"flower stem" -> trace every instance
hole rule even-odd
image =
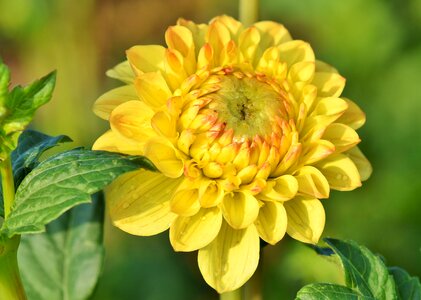
[[[17,252],[20,241],[20,236],[15,236],[10,239],[0,236],[0,299],[17,300],[27,300],[25,293],[20,277],[19,272],[17,261]]]
[[[258,20],[259,12],[259,0],[239,0],[239,18],[242,23],[246,26],[250,26]]]
[[[243,287],[240,288],[233,291],[221,294],[220,295],[220,300],[242,300],[243,288]]]
[[[0,171],[2,183],[4,208],[5,218],[6,219],[7,218],[11,210],[14,201],[15,191],[13,175],[12,166],[10,157],[7,157],[2,163],[0,167]]]

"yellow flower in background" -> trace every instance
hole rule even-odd
[[[152,161],[160,172],[140,170],[123,175],[107,189],[107,203],[114,225],[131,234],[143,236],[155,235],[169,229],[170,241],[176,251],[198,251],[198,262],[200,270],[206,282],[220,293],[236,289],[250,278],[258,265],[261,239],[275,245],[286,233],[295,239],[307,243],[317,243],[322,233],[325,222],[325,212],[319,199],[327,199],[331,189],[345,191],[356,189],[371,173],[371,166],[357,146],[361,139],[355,131],[365,123],[365,115],[355,103],[340,96],[346,80],[332,67],[315,59],[314,52],[308,43],[293,39],[282,25],[268,21],[259,22],[247,28],[229,16],[219,16],[208,24],[198,24],[181,19],[165,33],[167,48],[158,45],[134,46],[127,51],[127,60],[108,72],[109,76],[124,81],[126,85],[107,92],[96,101],[94,110],[97,115],[109,121],[111,129],[96,141],[93,148],[135,155],[144,155]]]

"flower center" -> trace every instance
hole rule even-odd
[[[210,96],[212,100],[207,107],[217,112],[220,121],[226,124],[226,129],[233,129],[236,137],[252,137],[257,134],[263,136],[270,134],[272,130],[272,125],[275,120],[275,116],[282,115],[283,100],[280,94],[275,91],[268,83],[259,80],[255,77],[244,77],[240,78],[233,75],[226,75],[221,78],[221,88]]]

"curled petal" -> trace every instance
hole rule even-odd
[[[298,183],[295,177],[291,175],[284,175],[279,177],[274,180],[268,181],[266,187],[258,197],[260,199],[268,201],[286,201],[294,198],[298,191]]]
[[[268,243],[273,245],[280,241],[284,236],[286,232],[287,226],[287,216],[286,211],[282,203],[278,202],[265,202],[263,206],[260,209],[258,217],[255,222],[255,225],[258,231],[261,238]]]
[[[364,125],[366,120],[366,116],[365,114],[359,107],[356,103],[346,98],[342,98],[348,103],[348,108],[337,121],[339,123],[343,123],[356,130]]]
[[[97,139],[92,147],[92,150],[101,150],[105,151],[122,153],[132,155],[143,155],[144,143],[135,141],[136,140],[129,139],[111,130],[109,130]]]
[[[127,85],[113,89],[102,95],[96,100],[93,107],[93,111],[96,115],[105,120],[108,120],[112,110],[121,104],[128,101],[135,100],[139,100],[133,85]]]
[[[150,120],[154,112],[143,102],[137,100],[133,100],[124,103],[116,107],[112,112],[110,116],[110,124],[113,131],[117,132],[126,138],[134,140],[140,142],[145,142],[149,138],[156,135],[151,127]]]
[[[280,60],[287,63],[288,67],[291,67],[293,64],[304,61],[315,61],[314,53],[310,45],[304,41],[298,40],[294,40],[292,41],[286,42],[278,46],[280,53]]]
[[[206,246],[215,239],[221,227],[222,221],[222,215],[219,208],[216,207],[212,208],[203,208],[199,210],[199,212],[192,216],[188,217],[177,217],[170,227],[170,241],[173,247],[177,251],[181,251],[188,252],[197,250]]]
[[[149,105],[152,109],[157,109],[165,105],[167,101],[172,95],[172,93],[165,80],[160,72],[152,72],[139,75],[135,81],[135,87],[138,95],[140,99]]]
[[[363,181],[367,180],[370,177],[373,170],[371,165],[367,158],[365,156],[358,147],[354,147],[345,152],[344,154],[348,156],[353,162],[357,168],[359,173],[360,173],[361,179]]]
[[[258,215],[259,211],[259,204],[256,198],[249,193],[241,191],[239,192],[233,192],[226,194],[222,202],[222,210],[225,220],[229,223],[232,228],[239,229],[245,228],[254,222]]]
[[[350,158],[342,154],[339,154],[329,157],[322,161],[315,166],[321,171],[328,181],[331,188],[337,190],[345,191],[349,191],[361,186],[361,179],[360,175],[356,166]]]
[[[164,65],[165,47],[158,45],[148,45],[146,46],[140,45],[134,46],[127,50],[126,53],[129,62],[134,71],[138,75],[149,72],[164,71]]]
[[[131,234],[145,236],[154,235],[165,231],[176,217],[170,210],[169,200],[171,195],[180,183],[180,179],[170,179],[162,174],[143,170],[123,174],[106,189],[106,201],[110,216],[113,224],[122,230]]]
[[[327,180],[323,175],[317,168],[310,166],[305,166],[298,170],[298,171],[295,175],[299,187],[298,191],[305,194],[312,196],[316,198],[328,198],[330,190],[329,188],[329,184]]]
[[[240,287],[252,276],[258,266],[260,246],[259,241],[259,236],[255,226],[250,226],[244,229],[237,230],[232,228],[225,222],[223,221],[221,229],[216,239],[206,247],[199,250],[198,259],[199,268],[206,282],[220,293],[231,291]]]
[[[323,139],[327,140],[333,143],[335,147],[335,152],[339,153],[343,152],[355,146],[361,141],[358,135],[355,130],[348,126],[340,123],[333,123],[328,126],[325,131],[323,135]]]
[[[181,176],[183,172],[184,165],[182,160],[179,156],[177,151],[174,146],[164,139],[160,138],[155,138],[149,140],[145,147],[145,154],[153,163],[158,169],[160,171],[169,177],[175,178]]]
[[[321,97],[339,97],[341,94],[345,86],[345,80],[342,76],[337,73],[321,72],[316,72],[313,79],[312,83],[318,88],[318,95]]]
[[[287,233],[293,238],[299,241],[306,243],[316,244],[320,238],[324,228],[325,222],[325,212],[321,202],[317,199],[309,199],[302,197],[298,197],[285,203],[284,204],[287,214],[288,219],[287,228]]]
[[[135,78],[135,76],[131,67],[128,61],[126,60],[106,72],[106,75],[111,78],[117,79],[128,84],[133,84],[133,82]]]

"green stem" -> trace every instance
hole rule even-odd
[[[242,300],[243,287],[242,289],[242,287],[238,289],[233,291],[221,294],[220,295],[220,300]]]
[[[0,167],[0,172],[2,181],[3,197],[4,207],[5,219],[7,218],[11,210],[14,200],[15,191],[13,174],[11,160],[9,156],[7,159],[3,161]]]
[[[256,22],[259,18],[259,0],[239,0],[239,18],[242,23],[246,26],[249,26]]]
[[[15,236],[10,239],[5,238],[0,236],[0,299],[15,300],[27,300],[24,290],[20,277],[19,272],[17,261],[17,252],[20,240],[20,236]]]

